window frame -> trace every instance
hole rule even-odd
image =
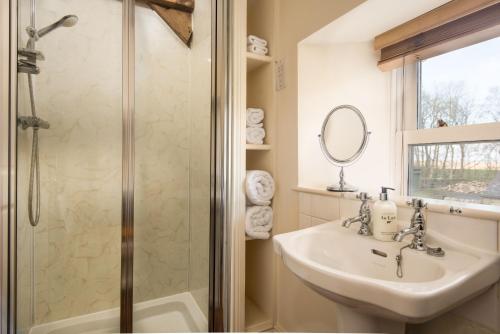
[[[420,93],[421,66],[422,60],[418,59],[403,60],[403,66],[392,71],[392,87],[391,92],[392,108],[391,112],[396,120],[395,141],[394,154],[396,158],[396,171],[394,179],[394,183],[402,196],[409,197],[410,179],[409,172],[411,159],[410,150],[411,145],[466,143],[500,141],[500,122],[476,124],[435,128],[418,129],[418,109],[420,105]]]

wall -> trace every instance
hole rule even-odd
[[[275,54],[275,59],[285,59],[285,72],[286,88],[277,93],[278,115],[276,145],[276,168],[277,172],[275,176],[278,187],[274,202],[278,220],[275,225],[274,233],[281,233],[298,229],[298,195],[292,190],[298,183],[298,152],[297,148],[298,138],[298,107],[297,103],[298,89],[297,69],[298,65],[297,54],[297,44],[303,39],[312,33],[362,2],[362,0],[351,1],[345,0],[332,1],[328,0],[309,0],[305,6],[304,1],[296,0],[281,0],[279,3],[278,42]],[[290,331],[330,331],[335,325],[335,321],[332,315],[335,310],[335,305],[317,294],[313,293],[300,282],[277,260],[278,265],[277,274],[277,311],[276,322],[278,327]]]
[[[46,0],[37,2],[37,27],[44,26],[69,13],[78,15],[79,21],[75,27],[58,29],[37,42],[37,48],[45,54],[47,60],[40,62],[41,74],[35,78],[38,115],[51,123],[50,130],[40,130],[41,218],[39,225],[33,229],[27,219],[27,193],[32,132],[19,130],[19,183],[18,209],[20,302],[18,315],[22,329],[27,329],[32,321],[31,296],[34,302],[33,321],[37,324],[118,307],[120,291],[122,128],[122,2],[115,0]],[[210,15],[209,1],[199,5],[199,11],[194,15],[195,35],[192,52],[152,10],[139,4],[136,8],[136,104],[135,113],[136,139],[134,301],[138,302],[190,290],[200,291],[197,300],[203,310],[207,309],[210,163],[209,139],[210,135]],[[29,115],[26,77],[19,75],[19,114]],[[22,5],[20,30],[24,44],[26,40],[24,32],[28,19],[27,0]]]
[[[309,201],[310,215],[304,215],[303,197],[299,216],[299,194],[293,190],[299,183],[299,116],[298,95],[298,42],[363,1],[309,1],[306,10],[303,2],[298,0],[280,0],[279,43],[276,58],[285,60],[286,88],[278,92],[278,118],[277,158],[276,165],[279,172],[276,176],[279,190],[275,199],[276,209],[279,213],[275,228],[275,233],[283,233],[335,218],[344,215],[352,215],[358,208],[359,203],[349,201],[343,202],[323,196],[317,196]],[[278,265],[277,290],[277,311],[276,328],[285,331],[298,331],[331,332],[335,330],[335,304],[306,287],[277,260]],[[498,286],[480,298],[465,305],[455,312],[446,314],[426,324],[408,326],[408,333],[493,333],[494,323],[500,319],[498,303]],[[467,228],[467,240],[472,237],[477,245],[485,243],[498,249],[498,227],[495,222],[475,221],[466,218],[460,219],[439,216],[429,217],[430,221],[442,222],[442,231],[447,233]],[[335,172],[329,172],[328,178],[335,176]],[[324,80],[322,74],[317,80]],[[460,227],[455,227],[454,223],[458,223]]]
[[[482,295],[424,324],[412,325],[407,325],[407,333],[412,334],[450,333],[479,334],[491,334],[500,332],[500,306],[499,283]],[[441,234],[474,247],[490,251],[500,251],[500,244],[499,225],[498,221],[491,219],[480,219],[469,217],[450,215],[434,212],[425,212],[428,230],[437,232]],[[345,217],[356,216],[359,209],[359,201],[350,199],[342,198],[337,194],[329,194],[321,189],[312,188],[307,192],[299,192],[299,228],[305,228]],[[401,229],[409,221],[413,212],[411,208],[398,206],[398,217],[401,223]],[[359,225],[354,225],[350,228],[356,229]],[[311,290],[309,294],[317,294]],[[325,323],[330,320],[325,319]]]
[[[372,42],[359,42],[357,43],[325,44],[309,44],[301,43],[298,48],[298,139],[299,185],[322,186],[338,182],[339,167],[332,165],[322,154],[317,136],[320,131],[325,116],[336,106],[349,103],[360,109],[367,122],[368,130],[372,132],[365,152],[355,164],[345,168],[346,181],[369,193],[377,193],[382,185],[391,185],[391,146],[390,92],[391,72],[381,72],[377,67],[377,54],[373,51]]]

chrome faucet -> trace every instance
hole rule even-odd
[[[427,247],[425,243],[425,232],[426,228],[425,219],[422,209],[428,206],[420,199],[414,198],[408,204],[414,208],[415,210],[411,219],[410,227],[404,229],[400,231],[394,235],[394,240],[400,242],[409,234],[413,234],[413,239],[409,247],[416,250],[423,251],[427,250]]]
[[[355,197],[363,201],[359,210],[359,214],[357,217],[349,218],[343,221],[342,224],[343,227],[349,228],[351,224],[356,222],[360,222],[361,224],[358,234],[365,236],[369,236],[373,234],[370,230],[369,224],[371,220],[371,211],[368,202],[371,199],[366,192],[361,192]]]
[[[401,242],[405,236],[412,234],[414,235],[414,237],[410,244],[405,246],[400,249],[399,255],[396,256],[397,269],[396,273],[399,278],[403,278],[403,269],[401,265],[403,259],[402,256],[402,250],[407,247],[418,251],[425,251],[429,256],[442,257],[445,255],[445,251],[440,247],[430,247],[425,243],[426,225],[425,218],[422,209],[428,207],[421,199],[415,198],[410,202],[406,203],[415,209],[414,213],[411,219],[410,227],[404,229],[394,235],[393,239],[396,241]]]

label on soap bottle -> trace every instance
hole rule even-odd
[[[394,222],[395,223],[397,219],[396,215],[390,214],[381,214],[380,219],[387,227],[378,232],[383,235],[390,235],[392,239],[392,237],[396,232],[397,226],[391,227],[393,226],[388,226],[386,225],[390,225]]]

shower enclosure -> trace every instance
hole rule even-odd
[[[222,268],[224,264],[222,209],[222,164],[217,163],[223,152],[224,132],[225,46],[227,22],[227,6],[224,0],[175,1],[171,0],[10,0],[11,97],[8,128],[10,197],[1,199],[7,210],[10,255],[1,265],[10,271],[10,289],[8,310],[9,332],[38,334],[57,333],[170,332],[225,330],[226,318],[222,312],[225,295]],[[172,16],[193,29],[188,45],[180,38]]]

